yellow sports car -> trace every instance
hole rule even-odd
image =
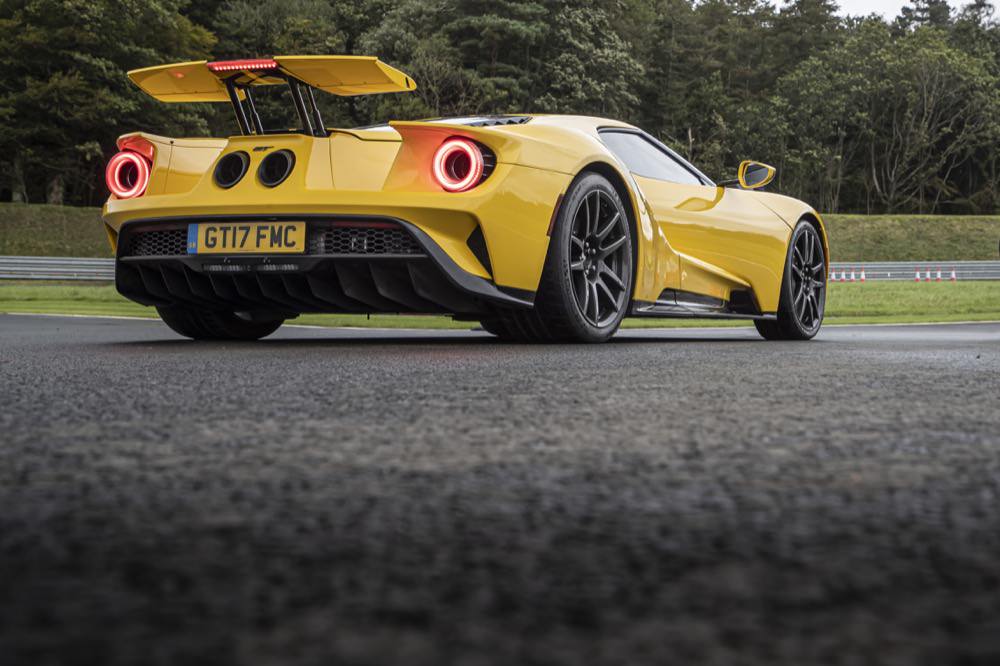
[[[260,339],[300,313],[445,313],[463,321],[479,321],[486,331],[508,340],[599,342],[612,337],[624,317],[751,318],[765,339],[813,338],[822,324],[829,251],[821,217],[807,204],[783,196],[755,191],[773,180],[772,167],[745,161],[732,183],[716,183],[649,134],[622,122],[587,117],[532,115],[475,116],[342,129],[326,128],[315,100],[317,92],[345,96],[412,91],[417,85],[408,76],[370,56],[278,56],[264,59],[182,63],[131,71],[130,80],[162,102],[224,102],[232,105],[241,134],[224,139],[168,138],[142,133],[123,135],[105,173],[111,195],[104,208],[105,227],[116,256],[116,287],[125,297],[156,308],[164,321],[180,335],[200,339]],[[293,129],[266,116],[276,108],[278,92],[296,116]]]

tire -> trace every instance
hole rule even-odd
[[[755,325],[761,336],[768,340],[809,340],[817,335],[822,325],[825,309],[827,271],[822,239],[816,227],[808,221],[800,221],[791,236],[782,282],[777,320],[755,320]]]
[[[196,340],[218,340],[255,341],[272,334],[283,324],[284,320],[254,321],[242,317],[234,313],[202,310],[177,306],[171,307],[157,307],[157,311],[165,324],[178,334]]]
[[[485,331],[505,341],[516,341],[517,337],[507,328],[502,317],[498,316],[481,320],[480,324]]]
[[[563,200],[553,231],[533,309],[498,312],[499,326],[483,327],[505,340],[535,342],[567,342],[590,343],[605,342],[614,335],[628,311],[634,280],[634,234],[632,222],[616,190],[607,179],[597,173],[585,172],[574,181]]]

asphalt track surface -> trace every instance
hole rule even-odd
[[[258,345],[181,342],[157,322],[0,315],[0,664],[407,664],[976,664],[1000,664],[1000,324],[829,328],[813,344],[765,343],[748,330],[626,332],[604,347],[499,345],[483,334],[289,329]]]

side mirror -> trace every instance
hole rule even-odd
[[[752,190],[761,188],[769,184],[774,178],[777,170],[773,167],[762,163],[746,160],[740,164],[737,177],[740,185],[743,189]]]

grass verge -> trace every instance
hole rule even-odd
[[[997,260],[1000,241],[1000,217],[996,216],[828,215],[824,217],[830,244],[832,261],[837,262]]]
[[[101,209],[33,204],[0,203],[0,255],[21,256],[104,257],[111,257],[111,250],[101,217]]]
[[[1000,320],[1000,282],[919,283],[905,282],[872,282],[864,284],[831,284],[827,307],[827,324],[876,323],[901,323]],[[0,313],[66,314],[156,317],[156,310],[135,304],[123,298],[109,285],[50,283],[0,282]],[[475,325],[467,322],[456,322],[447,317],[394,315],[304,315],[291,322],[297,324],[336,327],[467,329]],[[625,328],[717,326],[747,326],[746,321],[647,319],[627,319]]]

